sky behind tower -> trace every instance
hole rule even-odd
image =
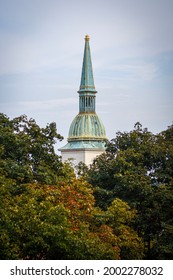
[[[66,138],[68,134],[70,123],[78,112],[78,93],[81,75],[84,46],[84,38],[86,34],[90,35],[90,44],[95,85],[97,91],[96,106],[97,113],[104,123],[109,139],[113,138],[118,130],[123,131],[128,131],[133,129],[134,124],[138,121],[145,127],[155,133],[162,131],[172,124],[173,116],[173,0],[89,0],[85,1],[81,0],[0,0],[0,112],[5,113],[11,118],[24,114],[35,119],[41,127],[53,121],[57,123],[58,132]]]

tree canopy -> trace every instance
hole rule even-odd
[[[60,157],[55,153],[54,146],[55,142],[63,138],[57,133],[55,123],[48,124],[45,128],[40,128],[33,119],[28,120],[26,116],[22,116],[11,120],[6,116],[1,113],[0,118],[0,228],[0,259],[122,259],[129,259],[134,258],[141,259],[143,256],[143,240],[132,227],[137,215],[135,211],[126,203],[119,199],[115,199],[108,209],[105,211],[96,206],[92,186],[82,177],[76,177],[73,168],[68,164],[63,164]]]
[[[168,129],[156,135],[143,128],[140,123],[136,123],[134,130],[127,132],[117,132],[116,137],[108,143],[106,153],[95,159],[87,174],[87,179],[95,189],[94,193],[96,200],[96,205],[106,210],[115,198],[119,198],[127,203],[133,208],[137,210],[138,216],[134,227],[145,242],[145,250],[146,258],[163,259],[172,259],[173,255],[173,220],[172,216],[173,206],[173,126],[168,127]]]
[[[33,119],[28,120],[25,115],[11,120],[5,114],[0,114],[0,259],[173,259],[173,220],[172,216],[173,200],[173,140],[173,127],[171,126],[166,130],[156,135],[143,128],[139,122],[131,132],[117,132],[116,137],[107,143],[107,151],[96,158],[91,166],[87,167],[83,163],[79,163],[77,176],[71,165],[67,163],[62,163],[61,157],[56,154],[54,147],[55,142],[63,139],[57,132],[55,123],[47,124],[46,128],[40,128]]]

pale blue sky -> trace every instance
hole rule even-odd
[[[172,124],[173,118],[173,0],[88,0],[4,0],[0,0],[0,111],[6,114],[11,118],[24,114],[35,119],[41,127],[53,121],[57,123],[58,132],[66,138],[71,121],[78,112],[78,91],[80,82],[84,45],[84,36],[89,33],[95,83],[97,91],[97,113],[104,123],[109,139],[113,138],[118,130],[123,131],[130,131],[136,122],[140,121],[144,127],[155,133],[162,131]],[[64,145],[65,141],[58,146]]]

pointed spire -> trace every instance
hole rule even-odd
[[[92,67],[91,55],[90,50],[89,42],[90,38],[89,35],[86,35],[85,38],[85,45],[83,61],[82,72],[80,88],[78,92],[80,93],[89,92],[96,93],[97,91],[95,90],[93,74]]]

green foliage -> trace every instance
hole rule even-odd
[[[1,178],[4,184],[0,183],[0,193],[2,201],[0,209],[0,227],[1,231],[0,240],[0,253],[1,259],[119,259],[121,251],[123,252],[124,248],[129,249],[130,253],[126,253],[127,258],[131,256],[135,259],[136,255],[133,251],[135,245],[138,252],[137,258],[142,256],[142,242],[134,231],[130,230],[130,227],[126,225],[129,221],[129,217],[133,220],[134,214],[127,205],[119,200],[118,202],[121,207],[120,212],[116,213],[115,206],[115,202],[106,213],[94,207],[94,198],[91,190],[85,181],[73,179],[71,184],[66,184],[59,186],[53,186],[34,184],[27,184],[22,186],[22,191],[14,182]],[[101,222],[97,220],[100,215],[103,217]],[[115,222],[117,213],[119,215],[118,222]],[[126,232],[126,241],[124,237]]]
[[[40,128],[33,119],[28,120],[25,115],[11,120],[6,116],[0,113],[0,259],[140,259],[144,258],[153,259],[173,259],[173,220],[172,216],[173,206],[173,126],[157,135],[153,134],[146,129],[142,129],[141,123],[136,123],[134,130],[127,132],[118,132],[115,139],[107,143],[107,151],[95,159],[90,168],[80,162],[78,166],[78,177],[76,178],[73,167],[68,163],[63,164],[60,157],[54,152],[54,144],[63,138],[57,133],[55,123],[48,124],[45,128]]]
[[[109,218],[109,225],[114,229],[114,233],[118,236],[119,240],[119,245],[121,250],[120,253],[121,259],[141,259],[143,256],[143,243],[135,231],[132,227],[133,222],[134,224],[134,220],[136,217],[137,212],[136,210],[132,210],[129,205],[125,202],[117,198],[116,198],[108,208],[106,212]]]
[[[12,120],[0,113],[0,224],[0,259],[99,259],[142,258],[143,254],[143,242],[137,235],[129,223],[129,219],[133,220],[137,219],[134,213],[126,203],[120,200],[116,200],[108,210],[104,211],[99,208],[95,207],[95,201],[92,188],[86,181],[86,177],[88,172],[88,168],[81,164],[78,170],[80,177],[76,179],[73,168],[69,163],[62,164],[61,159],[56,154],[54,150],[54,145],[57,140],[63,139],[56,131],[56,127],[55,123],[47,125],[46,128],[40,128],[33,119],[28,120],[26,116],[22,116]]]
[[[89,169],[87,165],[81,161],[81,163],[80,161],[76,167],[75,166],[77,173],[77,175],[84,178],[87,176],[88,172]]]
[[[2,114],[0,114],[0,169],[1,173],[5,175],[9,178],[17,180],[17,182],[22,183],[27,183],[35,181],[49,184],[54,183],[58,180],[58,176],[60,175],[64,176],[65,175],[62,168],[62,164],[60,158],[56,154],[54,150],[54,145],[57,140],[61,140],[62,136],[56,132],[56,123],[51,123],[46,126],[46,128],[40,128],[33,119],[28,120],[26,116],[24,115],[20,117],[9,120],[9,118]]]
[[[95,190],[94,194],[96,199],[96,204],[103,209],[107,209],[112,201],[117,197],[129,203],[129,205],[137,210],[138,214],[134,228],[143,239],[146,245],[146,258],[163,259],[161,258],[170,259],[173,257],[172,252],[173,242],[172,230],[173,222],[172,218],[173,196],[173,126],[168,127],[168,129],[157,135],[153,134],[146,129],[142,129],[141,123],[137,123],[133,131],[121,133],[119,131],[116,136],[107,146],[107,151],[95,160],[89,171],[87,180],[91,183]]]

